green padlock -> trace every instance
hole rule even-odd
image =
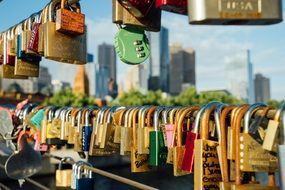
[[[154,115],[154,131],[151,131],[150,134],[150,148],[149,165],[153,166],[157,166],[165,164],[166,162],[168,150],[166,146],[165,145],[163,134],[163,133],[159,128],[159,117],[164,108],[162,107],[158,107],[155,112]]]
[[[135,28],[130,26],[126,26],[126,27],[120,29],[118,33],[116,34],[115,39],[115,48],[118,55],[123,62],[128,64],[135,65],[142,63],[147,60],[150,54],[150,47],[149,42],[145,33],[143,29]]]

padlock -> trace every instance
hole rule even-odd
[[[150,54],[150,47],[149,42],[145,33],[144,30],[136,28],[129,26],[122,28],[121,27],[115,37],[115,49],[121,61],[128,64],[134,65],[142,63],[147,60]]]
[[[202,115],[205,111],[207,106],[211,106],[216,104],[218,102],[212,102],[208,104],[203,106],[199,111],[196,116],[193,128],[192,128],[191,132],[188,132],[186,139],[185,147],[185,151],[184,156],[182,163],[182,170],[187,171],[192,173],[194,169],[194,150],[195,142],[199,137],[199,132],[200,120]]]
[[[149,154],[149,132],[153,130],[153,127],[151,123],[150,119],[153,115],[154,111],[155,113],[156,108],[157,107],[153,106],[149,108],[144,112],[142,113],[141,118],[142,119],[139,126],[138,125],[137,134],[137,139],[138,153],[141,154]],[[146,125],[146,121],[147,119],[147,123]]]
[[[124,118],[124,114],[126,113],[127,109],[123,109],[125,110],[119,110],[121,111],[117,112],[113,115],[113,120],[115,125],[114,138],[113,142],[118,145],[118,150],[120,147],[119,143],[120,145],[121,133],[121,127],[123,126]]]
[[[279,168],[280,176],[280,187],[282,190],[285,189],[285,158],[284,160],[285,156],[285,114],[284,110],[281,114],[281,119],[282,123],[280,127],[280,139],[278,147]]]
[[[281,114],[284,112],[285,108],[285,104],[284,102],[276,112],[274,118],[274,120],[270,120],[268,124],[267,130],[266,131],[264,140],[263,145],[263,149],[277,153],[277,145],[279,144],[278,140],[279,124],[281,118]]]
[[[66,158],[62,158],[59,164],[59,168],[56,171],[56,176],[55,174],[56,180],[55,179],[56,183],[56,187],[70,187],[71,185],[71,181],[72,169],[63,169],[62,167],[63,163],[67,161],[68,160],[69,160],[73,162],[75,161],[73,159],[69,157],[64,157]]]
[[[161,13],[160,9],[152,8],[147,16],[142,18],[138,18],[134,16],[125,8],[120,4],[118,0],[112,0],[112,11],[113,23],[115,23],[121,25],[131,26],[139,28],[147,31],[151,31],[156,32],[160,31],[161,25]]]
[[[174,176],[181,176],[185,175],[190,174],[190,172],[186,170],[182,170],[182,166],[183,160],[185,156],[185,145],[183,141],[183,137],[182,133],[184,129],[183,128],[184,123],[185,119],[186,116],[192,114],[196,111],[200,109],[199,108],[198,106],[192,106],[194,107],[187,108],[185,109],[177,115],[177,119],[175,123],[175,128],[177,137],[177,141],[176,145],[173,149],[173,170]]]
[[[179,14],[186,15],[188,14],[187,9],[187,0],[155,0],[156,4],[156,7],[161,9],[167,11],[173,12]]]
[[[235,156],[236,156],[235,161],[235,166],[236,164],[235,171],[235,184],[231,185],[231,189],[234,190],[240,190],[244,189],[249,190],[270,190],[280,189],[273,185],[272,180],[268,179],[268,185],[254,184],[253,183],[249,184],[242,184],[241,177],[241,172],[244,171],[245,166],[248,163],[252,161],[251,165],[253,163],[259,164],[263,162],[266,164],[261,166],[266,170],[270,169],[270,166],[263,161],[261,160],[257,163],[254,161],[257,159],[253,158],[255,157],[248,159],[246,155],[248,151],[253,152],[250,154],[254,156],[254,153],[259,153],[259,150],[256,150],[256,147],[261,146],[255,140],[251,139],[251,137],[248,133],[249,123],[248,125],[249,120],[253,113],[255,111],[259,108],[261,107],[258,106],[264,106],[261,104],[254,104],[250,106],[248,110],[242,110],[237,116],[235,124],[234,129],[236,132],[235,142],[237,145]],[[267,155],[266,156],[267,153],[263,154],[259,154],[257,155],[262,155],[262,157],[259,156],[260,159],[266,159]],[[241,133],[242,120],[244,120],[244,131]],[[263,169],[260,167],[258,167],[258,169]]]
[[[159,126],[159,117],[164,108],[165,107],[158,107],[155,112],[154,115],[154,131],[149,132],[149,156],[149,165],[152,166],[158,166],[166,164],[167,154],[168,149],[167,148],[164,141],[162,131],[160,131]]]
[[[131,108],[126,112],[124,122],[124,127],[121,127],[121,134],[120,151],[120,155],[129,155],[131,152],[131,142],[133,138],[132,135],[133,135],[132,130],[132,116],[135,110],[135,108]]]
[[[89,155],[91,156],[95,156],[99,152],[97,147],[95,143],[97,134],[97,129],[100,124],[100,121],[103,116],[104,110],[106,110],[106,108],[102,108],[102,110],[101,108],[97,114],[95,122],[93,122],[93,127],[91,137],[89,151]]]
[[[36,15],[35,20],[32,24],[32,30],[30,38],[27,42],[28,46],[28,50],[37,54],[38,53],[39,39],[39,30],[41,23],[42,18],[44,15],[44,11],[42,11],[37,14],[39,15]]]
[[[147,16],[149,13],[151,9],[154,5],[155,4],[154,0],[143,0],[139,1],[135,0],[119,0],[119,1],[122,5],[125,8],[133,15],[138,18],[142,18]]]
[[[226,106],[223,104],[219,105],[221,106],[217,106],[215,113],[215,122],[217,126],[217,129],[219,144],[217,147],[217,151],[219,158],[222,180],[220,183],[220,188],[224,187],[229,181],[229,177],[228,168],[229,170],[227,155],[227,142],[226,135],[229,122],[228,121],[229,116],[232,112],[232,110],[236,107],[234,106]]]
[[[101,108],[97,115],[96,119],[96,123],[94,124],[91,136],[89,152],[89,155],[94,156],[108,156],[113,154],[114,153],[113,149],[112,151],[98,147],[100,146],[100,144],[96,144],[96,140],[97,140],[99,134],[98,134],[100,126],[102,127],[104,123],[104,119],[106,119],[108,118],[104,116],[107,116],[110,110],[110,108],[108,107],[105,107]]]
[[[90,120],[91,119],[90,114],[93,112],[91,111],[86,111],[85,116],[85,123],[83,127],[82,128],[82,149],[84,152],[88,152],[90,147],[90,143],[92,131],[92,126]]]
[[[100,125],[96,127],[96,136],[95,145],[99,147],[102,141],[103,136],[103,132],[106,131],[106,129],[105,131],[106,127],[105,123],[107,119],[108,115],[110,111],[110,108],[109,108],[105,110],[102,116],[100,121]]]
[[[67,35],[56,31],[56,24],[53,16],[55,13],[55,7],[59,0],[56,0],[51,2],[48,9],[47,18],[47,22],[43,23],[43,27],[44,41],[45,45],[44,46],[44,56],[45,58],[61,62],[75,64],[86,64],[87,60],[87,52],[86,31],[83,35],[73,36]]]
[[[249,129],[249,133],[252,138],[258,142],[258,143],[263,144],[263,143],[265,136],[265,135],[269,121],[267,117],[268,112],[274,108],[269,107],[265,107],[262,111],[262,113],[261,114],[256,116],[250,124]]]
[[[71,183],[71,189],[76,189],[77,175],[78,171],[78,167],[87,163],[83,161],[79,161],[75,163],[72,165]]]
[[[265,25],[274,24],[278,23],[282,21],[282,9],[281,0],[188,0],[188,10],[189,20],[190,24],[213,25]],[[267,8],[270,7],[270,9]]]
[[[227,130],[229,125],[231,125],[230,115],[231,115],[236,106],[228,106],[223,109],[223,107],[221,107],[217,110],[216,108],[215,117],[215,122],[221,126],[216,128],[219,134],[220,132],[219,145],[217,148],[218,153],[219,157],[219,161],[221,170],[222,181],[220,183],[219,182],[220,190],[230,190],[231,186],[229,170],[229,165],[227,157]]]
[[[194,166],[194,182],[195,180],[194,189],[197,190],[206,189],[219,190],[219,182],[222,181],[221,173],[218,156],[217,149],[216,149],[219,143],[215,141],[209,139],[209,123],[210,117],[213,112],[219,104],[215,103],[207,104],[201,119],[201,139],[196,139],[194,149],[194,155],[195,153],[194,161],[195,165]]]
[[[41,144],[42,144],[46,143],[47,133],[47,128],[50,122],[49,119],[49,112],[52,108],[52,106],[48,107],[44,110],[44,116],[42,121],[41,122],[41,142],[40,140]]]
[[[43,9],[41,14],[41,18],[39,28],[39,33],[38,31],[39,35],[38,46],[37,50],[38,54],[42,55],[43,57],[44,53],[45,42],[44,39],[44,31],[43,24],[47,22],[47,17],[49,5],[50,4],[46,5]]]
[[[273,155],[271,155],[269,151],[264,150],[261,145],[252,138],[249,134],[249,122],[254,112],[261,108],[265,106],[267,106],[263,104],[257,103],[258,104],[253,104],[245,115],[244,120],[244,129],[242,133],[239,135],[241,136],[239,141],[240,141],[241,146],[238,146],[239,151],[241,155],[239,155],[240,163],[240,169],[241,171],[252,172],[273,172],[277,171],[277,157]],[[259,156],[262,155],[262,157]]]
[[[67,108],[61,112],[60,116],[61,122],[60,137],[61,140],[65,140],[67,143],[68,137],[68,131],[70,126],[68,125],[72,123],[68,121],[68,117],[71,112],[71,109],[69,108]]]
[[[10,45],[8,42],[8,33],[11,31],[8,31],[3,33],[3,62],[1,75],[3,78],[12,79],[28,79],[28,77],[24,76],[19,76],[14,74],[15,72],[15,62],[16,56],[10,54],[9,56],[8,51],[10,49]]]
[[[76,130],[77,122],[76,117],[77,119],[77,115],[81,109],[75,108],[73,110],[72,108],[71,115],[71,121],[68,131],[68,144],[74,144],[75,142],[75,135],[74,135]]]
[[[81,13],[81,10],[80,5],[78,2],[77,5],[76,11],[72,11],[65,8],[67,3],[67,6],[69,6],[67,2],[67,0],[61,0],[61,5],[60,9],[57,9],[56,14],[56,30],[65,34],[72,35],[80,35],[84,34],[85,16],[85,15]],[[71,9],[74,7],[68,7]]]
[[[89,171],[85,169],[82,172],[82,168],[84,168],[87,164],[86,162],[86,164],[78,166],[78,168],[76,180],[76,190],[92,190],[94,185],[94,179],[92,175],[92,171],[90,169]],[[88,166],[91,166],[89,163]]]
[[[114,142],[115,134],[117,126],[115,124],[114,118],[117,113],[119,114],[119,120],[120,118],[120,114],[125,112],[125,107],[118,107],[114,106],[116,107],[112,107],[110,112],[107,118],[106,125],[107,125],[106,130],[106,132],[104,132],[102,141],[100,145],[100,149],[101,148],[103,147],[106,151],[108,151],[115,153],[119,153],[120,151],[120,144]],[[106,144],[105,145],[105,146],[102,145]],[[105,137],[105,141],[104,139]]]
[[[15,61],[15,75],[18,75],[32,77],[38,77],[39,75],[39,64],[41,60],[41,57],[35,54],[27,54],[27,38],[31,36],[29,32],[31,31],[23,31],[23,27],[22,29],[19,29],[19,31],[16,36],[17,40],[17,57]]]
[[[64,145],[68,142],[66,140],[62,140],[60,139],[61,127],[61,120],[60,115],[64,108],[54,108],[57,110],[51,110],[49,113],[49,118],[47,128],[46,144],[51,145],[57,145],[62,146],[60,145]]]
[[[83,109],[78,112],[77,117],[76,129],[74,133],[74,151],[80,154],[84,153],[83,152],[82,147],[83,147],[83,143],[82,138],[83,140],[82,131],[83,125],[82,121],[84,121],[85,116],[84,114],[86,110]]]
[[[139,172],[143,172],[150,171],[151,168],[150,167],[148,164],[148,155],[146,154],[140,154],[138,153],[137,144],[137,129],[139,124],[140,126],[140,123],[144,122],[144,117],[141,116],[145,115],[145,113],[149,106],[142,106],[134,111],[132,118],[132,133],[133,138],[131,150],[131,172],[135,172],[135,173]]]

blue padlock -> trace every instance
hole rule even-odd
[[[85,152],[89,151],[90,143],[92,132],[92,126],[90,120],[90,113],[91,115],[92,111],[87,111],[85,117],[85,124],[82,129],[82,150]]]
[[[76,182],[76,190],[93,190],[94,188],[94,178],[92,176],[92,171],[84,169],[84,167],[87,165],[81,165],[77,167]]]

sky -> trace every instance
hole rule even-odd
[[[250,48],[251,54],[251,62],[253,63],[254,73],[261,73],[271,79],[271,98],[280,100],[285,99],[285,85],[284,87],[285,78],[285,22],[276,25],[266,26],[196,26],[188,24],[188,17],[165,12],[163,12],[162,19],[162,25],[169,29],[169,40],[170,44],[179,42],[186,48],[193,48],[196,52],[196,78],[198,91],[204,90],[225,89],[227,85],[225,70],[225,60],[231,56],[246,50]],[[86,22],[88,26],[88,52],[94,54],[95,61],[97,59],[97,46],[104,42],[113,44],[114,38],[117,28],[112,22],[112,11],[111,0],[81,0],[81,8],[86,17]],[[47,0],[3,0],[0,4],[0,31],[3,31],[27,17],[31,14],[40,10],[50,1]],[[76,66],[44,60],[41,64],[49,67],[53,78],[73,83]],[[118,78],[119,82],[123,80],[124,72],[129,66],[118,61]],[[283,13],[285,16],[285,6],[283,3]]]

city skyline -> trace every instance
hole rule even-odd
[[[225,65],[225,58],[239,51],[250,49],[252,53],[252,61],[255,69],[253,73],[261,73],[271,79],[272,99],[284,99],[285,89],[281,87],[284,80],[285,62],[283,51],[285,48],[285,39],[282,32],[285,28],[284,22],[280,24],[271,26],[189,26],[187,17],[163,12],[162,19],[163,25],[169,29],[170,44],[177,42],[181,42],[184,48],[190,47],[196,50],[197,78],[197,87],[198,91],[216,89],[223,89],[226,85],[225,76],[221,73]],[[89,27],[88,36],[88,52],[96,55],[98,44],[105,42],[113,45],[113,39],[115,34],[118,29],[111,21],[111,1],[106,1],[100,0],[96,2],[88,0],[81,2],[82,12],[86,14],[86,21]],[[0,29],[2,31],[26,17],[44,7],[48,0],[44,1],[35,2],[31,0],[27,0],[24,2],[18,2],[15,6],[7,1],[1,2],[0,10],[2,18],[8,15],[8,10],[12,9],[19,14],[9,14],[9,19],[2,19]],[[76,66],[72,65],[45,61],[41,64],[49,67],[54,79],[58,79],[72,83],[76,68]],[[130,67],[118,61],[118,79],[123,79],[124,72]],[[64,69],[69,72],[59,72]],[[118,80],[118,84],[120,84],[121,80]],[[32,7],[27,5],[33,4]]]

